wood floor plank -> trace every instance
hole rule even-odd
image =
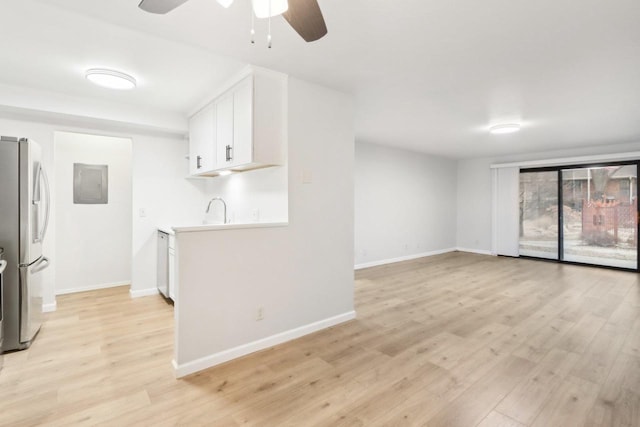
[[[560,318],[555,318],[546,325],[544,325],[524,342],[514,351],[514,355],[530,360],[534,362],[538,362],[544,358],[550,350],[563,341],[564,338],[576,324]]]
[[[622,352],[617,357],[601,390],[600,397],[608,402],[613,402],[617,400],[622,392],[626,389],[630,390],[640,395],[640,358],[635,356],[628,355],[627,353]]]
[[[496,411],[492,411],[477,427],[524,427],[525,425],[518,422],[513,419],[506,416]]]
[[[634,322],[631,330],[628,336],[629,338],[624,345],[623,352],[633,356],[640,357],[640,316]]]
[[[599,384],[603,384],[608,376],[611,369],[626,339],[629,334],[629,330],[609,324],[605,324],[592,341],[576,365],[573,370],[573,375],[578,376],[586,380]]]
[[[526,374],[535,365],[531,362],[517,357],[509,357],[507,361],[489,373],[427,422],[427,426],[473,426],[479,424],[491,411],[497,403],[501,401]]]
[[[409,397],[394,408],[389,408],[387,412],[377,419],[375,424],[383,426],[417,426],[422,425],[438,413],[448,404],[448,400],[434,395],[425,390],[423,390]]]
[[[446,369],[452,369],[457,365],[468,355],[476,352],[500,335],[506,332],[509,328],[503,325],[495,323],[490,323],[472,334],[466,338],[459,337],[455,340],[451,340],[448,345],[443,345],[427,355],[427,359],[433,363]],[[458,335],[452,335],[454,338]]]
[[[544,407],[531,425],[534,427],[558,427],[583,426],[587,422],[589,412],[596,401],[599,389],[598,385],[581,379],[576,377],[572,377],[564,381],[560,387],[550,394]]]
[[[550,393],[554,392],[564,379],[571,371],[578,359],[579,355],[561,350],[554,349],[549,352],[547,356],[528,373],[523,381],[518,384],[496,407],[497,411],[525,425],[530,425],[538,414],[548,398]]]
[[[572,329],[570,334],[558,346],[558,348],[571,352],[580,353],[584,353],[591,342],[607,321],[603,318],[589,313],[582,317]]]

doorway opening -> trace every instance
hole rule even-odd
[[[55,186],[53,190],[55,203],[56,265],[56,295],[131,284],[132,212],[132,139],[67,132],[55,132]]]

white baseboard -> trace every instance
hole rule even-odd
[[[455,251],[457,248],[448,248],[446,249],[438,250],[415,254],[394,258],[364,263],[354,265],[354,269],[357,270],[372,267],[410,260],[442,254]]]
[[[226,350],[193,361],[178,365],[174,359],[172,363],[176,377],[179,378],[223,363],[237,358],[287,342],[318,331],[356,318],[355,310],[346,313],[296,328]]]
[[[56,311],[57,307],[57,303],[55,300],[53,303],[47,304],[43,304],[42,307],[42,311],[46,313],[47,312],[52,312]]]
[[[130,285],[131,281],[126,281],[122,282],[116,282],[93,285],[85,287],[79,288],[72,288],[62,289],[56,290],[56,295],[61,295],[89,291],[109,288],[122,286],[126,286]]]
[[[154,295],[160,294],[157,288],[150,288],[148,289],[136,290],[130,289],[130,294],[131,298],[135,298]]]
[[[472,253],[486,255],[494,255],[490,250],[486,250],[474,249],[458,247],[457,246],[456,250],[462,252]]]

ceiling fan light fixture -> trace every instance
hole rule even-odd
[[[218,3],[225,8],[228,8],[232,4],[234,0],[217,0]]]
[[[285,12],[288,10],[288,0],[252,0],[252,2],[254,13],[257,18],[267,18],[283,14]]]
[[[508,134],[517,132],[521,130],[521,125],[516,123],[510,123],[508,124],[500,124],[492,126],[491,126],[489,130],[491,134]]]
[[[86,79],[97,85],[111,89],[120,90],[131,90],[137,87],[137,83],[135,78],[127,74],[115,70],[105,69],[88,69],[85,74]]]

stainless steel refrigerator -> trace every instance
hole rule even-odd
[[[50,209],[49,187],[46,173],[42,164],[42,155],[40,146],[34,142],[24,138],[0,137],[0,247],[4,249],[4,259],[7,263],[3,276],[3,352],[28,348],[39,331],[42,321],[42,306],[43,272],[49,265],[49,259],[43,255],[43,242],[46,235]]]

